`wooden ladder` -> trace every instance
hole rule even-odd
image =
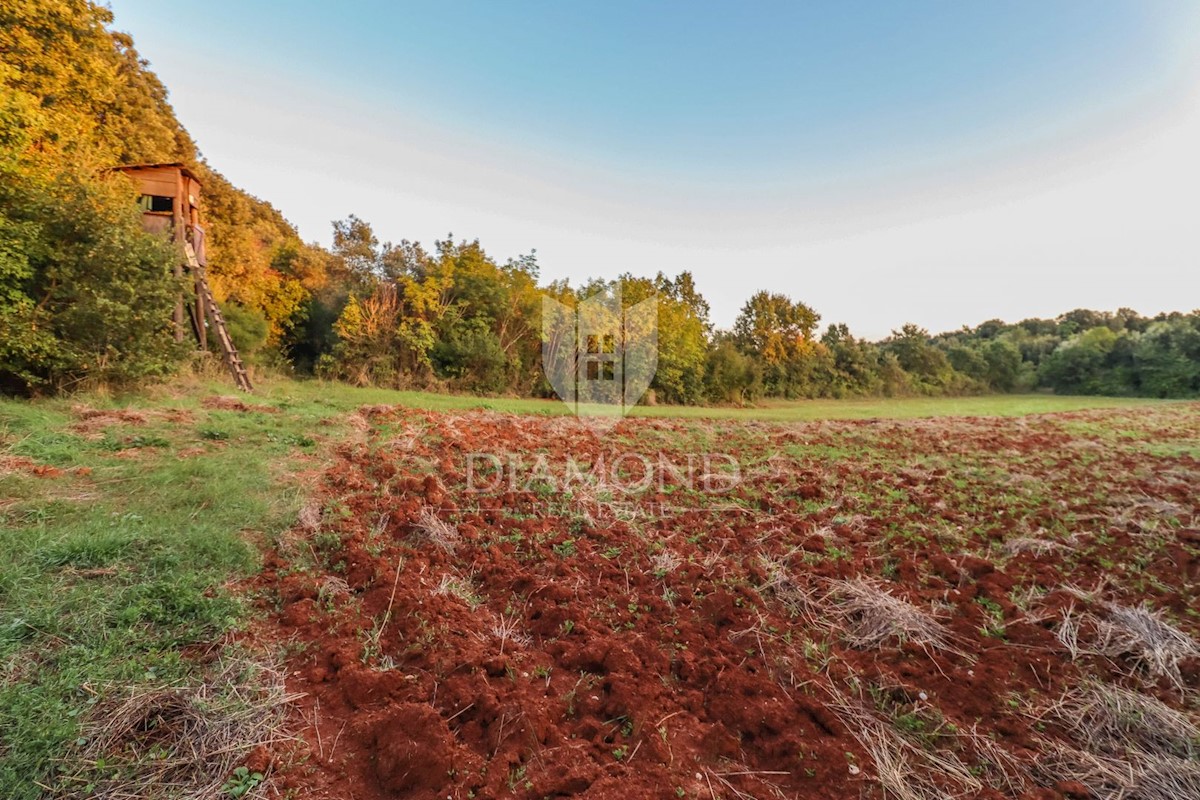
[[[216,302],[205,275],[205,269],[198,262],[192,243],[186,242],[184,246],[189,268],[194,276],[197,294],[219,342],[225,363],[238,388],[246,392],[253,391],[246,369],[229,334],[226,322]],[[198,327],[204,325],[205,319],[199,319],[194,322]]]

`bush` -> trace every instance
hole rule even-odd
[[[1134,346],[1133,355],[1142,392],[1155,397],[1188,397],[1200,394],[1200,319],[1192,318],[1158,322],[1151,325]]]
[[[705,378],[705,393],[709,400],[714,402],[739,404],[756,398],[761,392],[761,374],[757,362],[744,354],[730,341],[724,341],[710,350],[706,361]]]
[[[501,392],[506,386],[508,360],[490,323],[484,318],[477,317],[472,319],[456,322],[432,349],[431,358],[439,377],[448,378],[461,388],[483,392]]]
[[[234,302],[222,303],[222,311],[225,318],[230,336],[243,359],[251,356],[261,350],[268,340],[270,329],[269,322],[261,312]]]
[[[1118,335],[1106,327],[1095,327],[1072,337],[1061,344],[1042,363],[1039,369],[1039,377],[1042,383],[1060,393],[1091,394],[1102,394],[1108,386],[1105,371],[1109,355],[1116,345]]]
[[[11,393],[28,394],[59,390],[88,383],[126,384],[171,373],[185,353],[174,341],[171,328],[172,310],[181,288],[172,273],[176,255],[168,243],[143,232],[133,199],[125,185],[69,171],[45,176],[10,165],[0,168],[0,389]]]

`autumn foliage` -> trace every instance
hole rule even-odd
[[[707,304],[689,273],[621,276],[614,281],[542,282],[535,253],[499,262],[478,241],[447,236],[428,250],[417,241],[381,242],[368,222],[355,216],[334,223],[331,248],[305,242],[275,207],[233,186],[204,159],[168,104],[167,91],[124,34],[111,30],[112,12],[88,0],[0,0],[0,391],[26,394],[62,390],[96,382],[125,383],[161,378],[180,368],[188,353],[171,338],[169,309],[181,290],[172,274],[174,254],[138,227],[132,188],[110,168],[129,163],[183,162],[203,180],[211,285],[229,320],[235,341],[252,365],[369,385],[528,395],[550,393],[541,368],[541,296],[571,305],[602,289],[620,288],[627,304],[658,297],[658,364],[650,398],[671,403],[744,403],[763,397],[826,397],[1026,391],[1042,387],[1068,393],[1192,396],[1200,393],[1200,314],[1168,314],[1149,319],[1125,308],[1110,314],[1079,309],[1049,320],[999,321],[936,336],[909,324],[878,343],[858,338],[842,323],[819,330],[821,316],[807,304],[765,289],[749,296],[730,332],[713,329]]]

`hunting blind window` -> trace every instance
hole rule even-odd
[[[173,198],[168,196],[146,195],[141,195],[139,199],[139,206],[143,212],[156,213],[172,213],[174,204]]]

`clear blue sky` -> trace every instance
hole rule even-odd
[[[693,270],[724,325],[754,288],[783,290],[871,336],[910,320],[935,328],[1065,310],[1076,305],[1200,306],[1196,238],[1174,225],[1179,204],[1198,200],[1180,181],[1197,163],[1162,163],[1195,118],[1200,3],[1142,0],[1123,2],[647,2],[237,3],[224,0],[195,4],[113,0],[117,27],[127,31],[170,88],[176,109],[215,167],[282,209],[308,239],[328,240],[328,221],[357,212],[388,238],[477,237],[501,258],[537,247],[546,277]],[[1124,281],[1104,207],[1120,209],[1126,270],[1191,286],[1155,295]],[[997,294],[996,271],[1007,267],[1015,278],[1046,278],[1041,296]],[[1140,223],[1123,207],[1138,193]],[[1160,242],[1150,250],[1133,246],[1153,233]],[[1098,193],[1111,192],[1113,204],[1091,206]],[[1062,225],[1044,226],[1058,208]],[[1190,159],[1181,145],[1170,159]],[[1148,201],[1165,207],[1145,215]]]

